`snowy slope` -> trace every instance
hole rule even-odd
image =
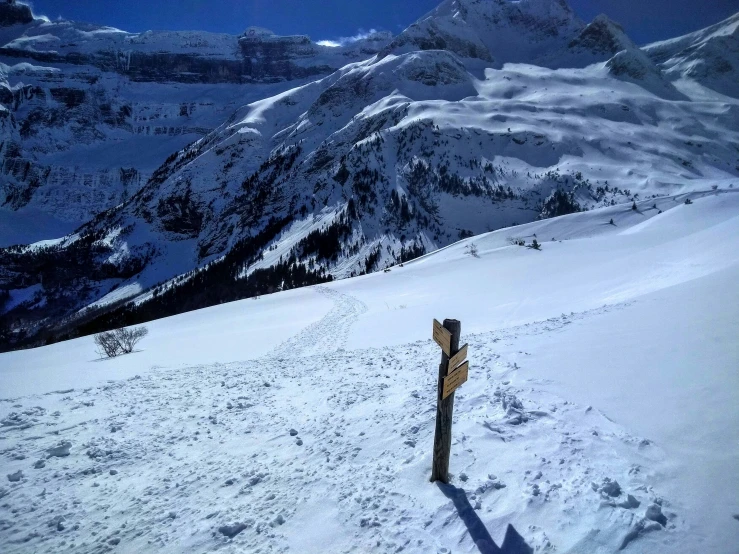
[[[684,195],[640,203],[635,211],[623,205],[532,223],[467,239],[390,271],[197,311],[149,324],[150,333],[136,353],[109,361],[96,361],[91,338],[0,355],[3,388],[0,475],[23,473],[19,481],[2,484],[0,542],[9,553],[70,548],[85,553],[114,547],[127,552],[206,550],[281,552],[478,552],[473,540],[493,540],[500,546],[509,523],[535,551],[669,553],[730,552],[739,539],[735,483],[737,448],[739,297],[739,193],[729,191],[695,195],[688,206]],[[453,489],[429,484],[438,347],[430,340],[431,318],[455,317],[462,321],[462,341],[470,343],[470,379],[456,394],[451,467]],[[541,242],[541,251],[510,244],[513,238]],[[68,441],[69,456],[50,456],[47,450]]]

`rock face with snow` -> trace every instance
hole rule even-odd
[[[268,31],[249,28],[240,36],[199,32],[150,31],[138,34],[77,22],[34,19],[28,7],[14,2],[0,4],[0,176],[0,209],[17,210],[28,207],[69,222],[69,230],[103,210],[120,203],[136,193],[168,155],[208,133],[245,102],[280,92],[307,80],[329,74],[345,64],[370,57],[389,41],[389,36],[379,33],[343,47],[331,48],[313,43],[307,36],[279,37]]]
[[[719,93],[703,88],[696,97],[677,85],[650,52],[637,49],[619,26],[602,16],[585,26],[563,2],[554,0],[488,1],[448,0],[388,44],[385,35],[349,47],[348,59],[379,46],[379,54],[344,66],[322,78],[285,89],[284,83],[249,85],[255,97],[238,109],[212,100],[179,105],[166,115],[136,103],[131,108],[142,128],[188,121],[201,109],[222,121],[145,173],[134,167],[126,174],[138,179],[125,202],[100,213],[66,239],[0,251],[0,289],[8,290],[4,319],[11,332],[42,327],[90,306],[80,322],[68,324],[63,333],[89,332],[105,326],[118,326],[237,298],[381,269],[471,235],[540,218],[683,191],[731,185],[739,174],[739,160],[732,144],[739,142],[739,108]],[[82,124],[83,113],[107,117],[115,130],[122,95],[103,87],[98,101],[80,103],[76,92],[56,93],[67,109],[55,111],[60,119],[81,109],[74,122],[63,125],[65,140],[91,152],[103,152],[91,128]],[[300,36],[283,40],[262,29],[249,29],[237,42],[253,54],[275,60],[288,50],[293,59],[310,60],[314,45]],[[150,102],[174,86],[130,81],[121,90]],[[41,92],[31,88],[8,99],[22,107],[41,102]],[[52,123],[35,126],[38,150],[55,138]],[[23,142],[24,127],[13,123],[13,112],[8,110],[6,132]],[[12,162],[16,179],[36,166]],[[180,83],[177,90],[202,91],[201,85]],[[104,75],[120,84],[122,69]],[[123,116],[120,125],[134,125],[135,117]],[[135,307],[111,308],[134,298]],[[76,158],[58,152],[51,154],[62,161]]]
[[[606,60],[623,49],[635,47],[618,25],[602,15],[586,26],[564,1],[544,0],[448,0],[400,34],[383,52],[396,53],[416,50],[445,49],[463,58],[480,59],[486,67],[500,67],[506,63],[529,63],[551,68],[564,67],[580,67]]]
[[[644,49],[645,53],[664,70],[667,75],[674,78],[684,78],[695,81],[709,88],[734,98],[739,98],[739,80],[736,75],[739,70],[739,12],[723,22],[685,36],[648,45]]]
[[[18,18],[2,34],[1,56],[44,64],[68,64],[76,66],[92,66],[103,72],[116,72],[138,82],[228,83],[274,82],[325,74],[352,60],[354,52],[361,51],[371,56],[390,39],[386,34],[379,33],[360,40],[349,49],[317,45],[308,36],[278,36],[268,30],[249,27],[241,36],[195,31],[148,31],[141,33],[131,33],[110,27],[63,20],[51,22],[44,19],[25,20]]]
[[[17,3],[16,0],[5,0],[0,5],[0,26],[4,27],[19,24],[26,24],[33,21],[33,15],[29,6],[24,4]]]

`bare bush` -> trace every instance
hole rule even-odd
[[[102,357],[112,357],[133,352],[135,345],[144,337],[148,334],[148,328],[142,327],[118,329],[97,334],[94,338],[95,343],[98,348],[98,354]]]
[[[510,245],[521,246],[525,246],[525,241],[523,238],[510,236],[508,238],[507,236],[507,241]]]
[[[114,357],[121,353],[118,342],[113,331],[100,333],[94,336],[94,341],[97,346],[97,351],[100,357]]]
[[[132,352],[136,344],[144,337],[148,334],[148,329],[142,326],[137,328],[121,329],[117,330],[118,337],[123,349],[123,353],[128,353]]]

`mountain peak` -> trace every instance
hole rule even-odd
[[[446,49],[464,58],[480,59],[501,66],[506,63],[532,63],[549,52],[563,48],[570,39],[584,27],[584,23],[578,19],[564,0],[447,0],[413,24],[396,38],[386,51],[396,53],[410,49]]]
[[[496,13],[509,13],[516,11],[544,17],[563,18],[570,19],[576,16],[565,0],[446,0],[424,17],[434,14],[439,15],[447,15],[451,13],[467,14],[483,11],[489,14]]]
[[[617,23],[613,21],[604,14],[600,14],[589,24],[582,30],[578,36],[569,43],[569,47],[575,49],[585,49],[595,53],[614,55],[619,52],[627,49],[636,48],[636,46],[629,38],[622,27]]]
[[[22,329],[62,320],[85,307],[102,308],[98,321],[130,316],[115,304],[141,293],[142,315],[158,317],[239,297],[369,272],[483,231],[593,207],[698,189],[736,180],[737,119],[724,98],[697,87],[673,84],[667,70],[631,42],[619,25],[600,15],[587,26],[560,0],[448,0],[395,38],[380,33],[337,47],[313,43],[304,35],[281,37],[255,26],[239,36],[191,31],[131,33],[75,22],[43,21],[3,28],[0,54],[15,64],[0,67],[0,195],[4,217],[26,225],[0,225],[0,233],[27,244],[37,227],[58,229],[35,215],[39,212],[76,223],[61,232],[52,230],[35,241],[78,229],[65,239],[0,252],[0,343],[8,321]],[[665,52],[684,76],[704,76],[736,88],[735,33],[730,25],[691,36]],[[16,303],[5,309],[8,293]]]
[[[739,12],[725,20],[709,27],[683,36],[647,45],[643,50],[650,59],[660,67],[665,74],[671,78],[686,78],[696,81],[702,85],[728,96],[739,98],[739,85],[737,84],[736,73],[739,69]]]

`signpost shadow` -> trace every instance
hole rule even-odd
[[[533,550],[525,541],[512,525],[508,525],[502,546],[498,547],[493,540],[487,529],[469,502],[466,493],[463,489],[437,481],[436,484],[443,494],[453,502],[460,518],[467,528],[470,536],[481,554],[533,554]]]

